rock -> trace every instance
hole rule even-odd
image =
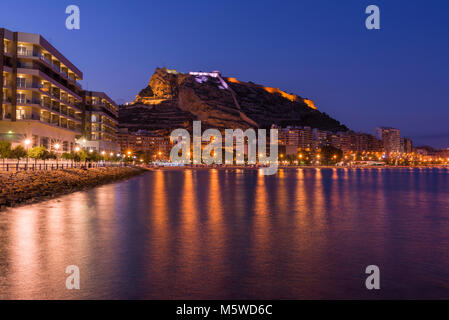
[[[92,168],[87,170],[73,169],[46,171],[26,171],[0,174],[0,207],[11,206],[22,203],[30,203],[47,198],[53,198],[59,195],[92,187],[100,184],[134,176],[146,171],[140,168],[128,167],[107,167],[105,168]]]
[[[231,128],[268,128],[273,124],[284,126],[290,125],[307,126],[332,131],[347,131],[348,128],[326,114],[317,110],[313,101],[296,95],[287,93],[277,88],[267,87],[252,83],[241,82],[234,78],[223,78],[229,88],[225,88],[219,78],[184,74],[158,67],[151,78],[147,87],[140,91],[136,98],[130,105],[120,108],[119,115],[121,126],[128,128],[132,131],[143,129],[152,131],[157,130],[168,132],[176,128],[190,128],[193,120],[201,120],[203,128],[216,128],[220,129]]]

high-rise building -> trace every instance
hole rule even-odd
[[[83,73],[45,39],[42,35],[19,32],[13,32],[0,27],[0,64],[2,68],[0,75],[0,140],[7,140],[14,144],[20,144],[27,140],[31,142],[28,147],[43,146],[50,150],[58,152],[69,152],[73,150],[76,143],[81,141],[80,145],[100,151],[120,151],[116,139],[116,135],[118,120],[118,108],[114,101],[103,92],[84,92],[78,81],[83,79]]]
[[[386,127],[377,127],[375,130],[376,136],[382,141],[385,152],[388,157],[391,153],[399,153],[400,151],[400,130],[398,129]]]
[[[405,138],[401,138],[400,141],[400,152],[403,153],[412,153],[413,149],[413,144],[411,139]]]
[[[73,148],[75,137],[83,133],[83,111],[81,86],[77,81],[83,78],[83,73],[46,40],[42,35],[10,31],[1,27],[0,32],[0,64],[2,68],[0,75],[0,99],[1,103],[0,112],[0,139],[8,140],[14,143],[20,143],[27,138],[32,142],[32,146],[42,145],[51,150],[55,144],[62,146],[61,151],[69,151]]]
[[[313,133],[312,128],[308,127],[289,127],[291,126],[285,128],[279,129],[278,136],[279,144],[286,147],[286,154],[296,154],[298,151],[298,149],[308,149],[313,147]]]
[[[108,95],[103,92],[88,91],[84,91],[83,96],[86,107],[87,126],[86,127],[85,134],[81,139],[80,144],[85,147],[100,152],[120,152],[120,147],[117,140],[118,122],[118,106]]]
[[[378,139],[374,136],[370,134],[359,132],[357,133],[352,133],[350,134],[351,140],[351,145],[350,150],[356,152],[383,152],[383,145],[382,141]]]
[[[165,155],[169,154],[172,147],[172,142],[170,141],[170,137],[157,135],[145,131],[129,132],[127,128],[121,128],[117,134],[118,140],[120,146],[121,152],[125,154],[129,151],[134,152],[152,152],[156,154],[160,152]]]

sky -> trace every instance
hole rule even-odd
[[[430,145],[436,147],[449,147],[449,0],[387,0],[350,0],[278,1],[252,0],[147,0],[141,1],[93,0],[0,0],[0,26],[13,31],[40,33],[85,74],[82,84],[85,89],[105,92],[119,103],[132,101],[137,93],[146,86],[156,67],[172,68],[181,72],[220,70],[223,75],[278,88],[314,100],[317,107],[348,126],[352,130],[373,133],[376,126],[387,126],[399,128],[402,136],[413,138],[415,145]],[[366,6],[376,4],[380,9],[380,30],[368,30],[365,26]],[[75,4],[80,8],[80,30],[67,30],[65,24],[67,6]]]

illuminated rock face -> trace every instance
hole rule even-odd
[[[273,124],[284,126],[290,125],[307,126],[333,131],[346,131],[347,128],[325,114],[318,111],[312,101],[293,94],[289,94],[277,88],[266,87],[252,83],[241,82],[234,78],[221,77],[218,72],[206,73],[193,72],[189,74],[185,74],[159,67],[152,76],[147,87],[140,91],[133,103],[120,111],[120,121],[123,126],[133,129],[145,129],[149,130],[164,129],[179,127],[190,127],[192,119],[201,120],[204,128],[269,128]]]

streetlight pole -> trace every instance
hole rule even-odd
[[[56,146],[54,146],[56,150],[56,158],[57,170],[58,168],[58,159],[60,144],[58,143],[56,144],[54,145]]]
[[[26,170],[28,170],[29,154],[28,156],[29,145],[31,142],[31,140],[30,139],[26,139],[24,142],[24,143],[26,147],[27,158],[25,159],[27,159],[26,162]]]

